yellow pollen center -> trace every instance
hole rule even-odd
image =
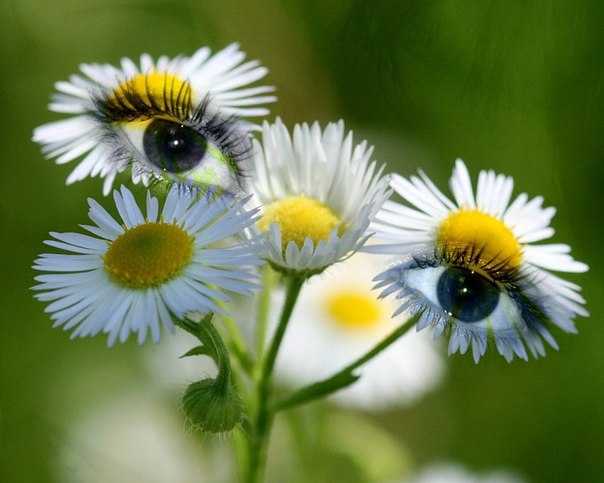
[[[112,242],[104,258],[104,267],[113,279],[120,284],[130,288],[143,289],[159,285],[179,274],[187,263],[192,259],[194,238],[176,225],[163,223],[146,223],[135,227],[128,230]]]
[[[315,199],[302,196],[295,196],[273,202],[264,207],[263,215],[258,224],[260,231],[268,231],[271,223],[277,223],[281,230],[283,250],[292,240],[301,248],[306,238],[310,238],[315,244],[321,240],[326,241],[334,228],[341,227],[342,221],[329,207]]]
[[[468,249],[473,253],[480,253],[478,260],[486,265],[513,268],[518,267],[522,260],[522,250],[520,245],[513,233],[501,220],[477,210],[462,210],[450,214],[440,225],[438,233],[438,242],[460,253]]]
[[[183,110],[191,103],[192,90],[189,83],[172,74],[166,73],[153,72],[146,74],[139,74],[126,81],[121,83],[118,87],[113,90],[113,96],[107,101],[120,107],[120,105],[132,110],[140,109],[135,104],[142,103],[148,107],[155,107],[157,110],[170,112],[176,108]]]
[[[359,290],[356,291],[352,290],[337,293],[329,297],[326,303],[326,309],[331,319],[338,324],[347,328],[367,328],[375,326],[381,320],[381,312],[378,300],[369,293]]]

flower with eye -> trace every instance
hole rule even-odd
[[[556,349],[557,345],[548,329],[553,325],[567,332],[577,332],[573,320],[576,315],[588,316],[578,286],[553,274],[550,270],[565,272],[585,272],[589,267],[569,256],[570,246],[563,244],[531,244],[552,236],[555,231],[548,225],[556,209],[542,207],[543,197],[530,200],[524,192],[511,202],[513,179],[490,171],[480,171],[475,198],[466,165],[458,159],[450,183],[456,203],[448,199],[423,172],[409,180],[397,175],[393,176],[392,187],[410,206],[388,201],[377,216],[373,227],[387,244],[374,249],[379,252],[403,255],[398,262],[376,278],[378,288],[383,288],[382,298],[394,293],[400,304],[394,315],[418,316],[418,331],[431,325],[435,339],[444,333],[449,335],[449,353],[466,352],[470,345],[476,362],[484,355],[489,341],[493,341],[498,351],[509,361],[516,355],[527,360],[527,347],[534,357],[545,354],[542,338]]]
[[[127,58],[122,59],[120,68],[105,64],[81,64],[82,75],[72,75],[69,81],[58,82],[50,109],[57,112],[72,114],[71,118],[42,125],[34,130],[33,139],[42,145],[42,151],[49,158],[55,158],[58,165],[85,156],[67,179],[68,184],[92,176],[104,177],[104,195],[109,193],[116,174],[131,164],[133,181],[147,184],[155,178],[219,187],[231,193],[239,189],[242,162],[249,149],[248,132],[251,126],[235,117],[262,116],[269,112],[261,105],[275,100],[270,86],[246,87],[266,75],[267,69],[255,61],[244,62],[245,55],[235,43],[213,55],[207,47],[201,48],[190,57],[179,56],[172,59],[162,55],[156,62],[147,54],[141,55],[140,66]]]
[[[373,150],[365,141],[353,147],[352,131],[345,136],[343,122],[331,123],[322,131],[318,123],[295,125],[292,139],[282,120],[278,119],[273,125],[263,123],[262,144],[254,139],[254,160],[255,175],[251,182],[256,201],[262,204],[262,217],[258,224],[260,229],[269,233],[269,247],[266,257],[273,267],[283,272],[307,276],[319,273],[328,266],[349,256],[360,248],[368,238],[366,231],[370,222],[390,193],[387,176],[382,176],[383,166],[378,169],[376,161],[369,162]]]
[[[229,300],[224,291],[248,295],[256,285],[255,267],[261,264],[260,253],[264,248],[261,237],[251,232],[255,223],[254,212],[243,211],[242,206],[247,199],[235,203],[229,194],[218,196],[208,191],[197,200],[195,192],[174,184],[168,195],[161,214],[158,209],[158,200],[147,192],[145,217],[138,207],[131,192],[123,186],[120,192],[114,190],[114,199],[123,224],[119,223],[94,200],[89,199],[89,216],[95,225],[83,227],[95,236],[73,233],[50,233],[54,239],[44,243],[68,252],[64,254],[43,254],[37,259],[33,268],[46,273],[34,278],[40,283],[33,287],[39,300],[53,302],[46,308],[57,326],[63,326],[64,330],[74,329],[72,337],[94,336],[101,332],[107,333],[110,347],[116,340],[125,341],[131,332],[138,333],[138,342],[143,343],[149,331],[154,342],[159,341],[161,324],[171,332],[174,328],[172,317],[182,318],[188,312],[206,313],[223,311],[217,302]]]

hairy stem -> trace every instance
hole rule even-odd
[[[262,362],[262,368],[257,387],[257,400],[256,415],[249,441],[250,448],[249,461],[249,472],[246,479],[250,483],[260,483],[263,479],[267,455],[267,448],[274,415],[269,405],[272,389],[272,378],[275,362],[294,307],[305,279],[304,278],[290,277],[287,281],[286,295],[279,323],[265,357]]]

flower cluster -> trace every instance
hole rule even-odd
[[[373,148],[346,131],[342,120],[322,126],[303,123],[288,129],[281,119],[257,125],[247,119],[268,115],[266,104],[276,101],[272,86],[254,84],[268,72],[258,61],[247,61],[235,43],[213,55],[205,46],[189,57],[122,59],[120,66],[81,64],[80,74],[58,84],[49,109],[72,116],[36,128],[33,138],[58,165],[80,159],[67,184],[91,176],[104,177],[103,192],[109,194],[118,175],[129,169],[131,182],[146,185],[143,211],[134,192],[122,185],[112,193],[118,218],[90,198],[87,233],[52,233],[46,244],[63,252],[42,254],[36,261],[36,298],[49,303],[46,309],[55,323],[79,338],[107,333],[109,346],[136,333],[138,342],[160,341],[162,326],[171,333],[177,325],[200,343],[184,355],[210,357],[219,374],[193,383],[185,393],[183,409],[193,424],[205,431],[222,432],[241,425],[248,438],[249,481],[259,478],[274,413],[327,395],[339,402],[371,409],[412,402],[435,385],[443,373],[442,360],[425,334],[406,334],[410,328],[432,328],[432,338],[448,337],[450,354],[471,349],[476,363],[491,345],[507,360],[545,355],[545,342],[557,349],[551,328],[575,333],[574,317],[587,315],[579,287],[552,272],[584,272],[588,266],[571,258],[566,244],[534,244],[552,237],[553,208],[543,207],[543,198],[521,194],[512,200],[513,178],[481,170],[475,190],[464,161],[457,160],[450,183],[454,201],[445,196],[423,172],[409,178],[385,173],[385,166],[372,159]],[[233,296],[257,294],[254,333],[236,321]],[[291,392],[279,401],[273,391],[273,372]],[[388,200],[394,191],[403,201]]]

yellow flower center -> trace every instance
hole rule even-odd
[[[360,290],[347,290],[330,295],[326,301],[325,308],[331,320],[346,328],[356,329],[369,328],[375,326],[381,319],[382,312],[378,301],[371,293]]]
[[[124,82],[113,90],[113,96],[106,101],[117,108],[122,106],[135,112],[140,110],[140,103],[147,107],[156,109],[167,114],[177,111],[185,111],[191,102],[192,90],[189,83],[172,74],[166,73],[153,72],[146,74],[139,74]],[[143,121],[147,118],[141,113],[141,117],[129,121]]]
[[[462,253],[469,249],[471,253],[478,254],[480,265],[505,268],[515,268],[519,266],[522,260],[522,251],[521,246],[511,230],[501,220],[477,210],[462,210],[450,214],[440,225],[437,238],[439,243],[456,252]]]
[[[179,274],[187,263],[192,259],[194,238],[176,225],[163,223],[146,223],[135,227],[128,230],[113,241],[104,257],[104,267],[113,279],[120,284],[130,288],[141,289],[157,286]]]
[[[301,248],[306,238],[310,238],[315,244],[321,240],[326,241],[334,228],[341,227],[342,221],[329,207],[315,199],[302,196],[295,196],[273,202],[264,207],[263,215],[258,224],[260,231],[268,231],[271,223],[277,223],[280,227],[282,238],[282,245],[284,250],[290,241],[293,241]]]

